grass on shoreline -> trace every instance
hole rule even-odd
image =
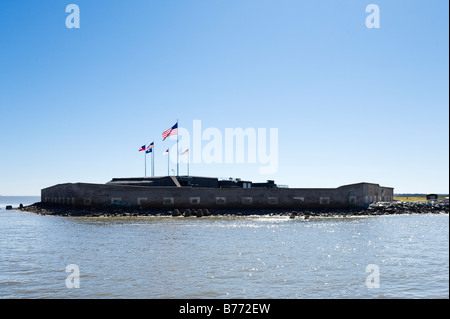
[[[406,202],[427,202],[426,195],[400,195],[398,196],[394,196],[394,198],[392,199]],[[445,199],[443,198],[450,196],[448,195],[438,195],[438,199]]]

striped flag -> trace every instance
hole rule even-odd
[[[177,135],[178,123],[178,121],[176,124],[167,130],[162,133],[163,138],[163,142],[168,136],[174,135]]]
[[[151,153],[153,150],[154,146],[154,142],[152,142],[152,143],[148,145],[146,149],[146,153]]]
[[[189,153],[189,149],[188,149],[182,153],[181,156]]]

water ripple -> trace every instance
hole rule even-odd
[[[113,218],[109,219],[69,218],[41,216],[13,211],[3,211],[0,215],[0,298],[449,298],[449,248],[448,215],[422,215],[382,216],[358,218],[319,218],[306,221],[284,217],[196,218]],[[66,288],[65,281],[68,275],[65,271],[67,264],[77,264],[80,270],[80,288]],[[366,281],[370,273],[365,270],[370,263],[379,266],[380,288],[367,288]]]

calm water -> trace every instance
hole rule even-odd
[[[158,217],[122,218],[75,218],[44,216],[5,210],[6,204],[33,203],[40,198],[10,198],[0,197],[0,298],[449,298],[449,215],[407,215],[354,218],[295,219],[270,217],[210,218],[164,218]],[[80,288],[66,288],[66,267],[75,263],[80,269]],[[368,264],[378,265],[380,282],[379,288],[367,288],[366,278],[375,273],[365,272]]]

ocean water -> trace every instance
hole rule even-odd
[[[21,203],[24,205],[29,205],[40,201],[40,196],[0,196],[0,210],[5,210],[6,206],[11,205],[15,208],[17,208]]]
[[[290,298],[449,298],[449,215],[400,215],[346,218],[312,218],[308,220],[258,216],[225,218],[144,217],[122,218],[74,218],[45,216],[5,209],[6,205],[31,204],[40,198],[0,198],[0,298]],[[73,279],[73,268],[65,269],[74,264],[80,276]]]

